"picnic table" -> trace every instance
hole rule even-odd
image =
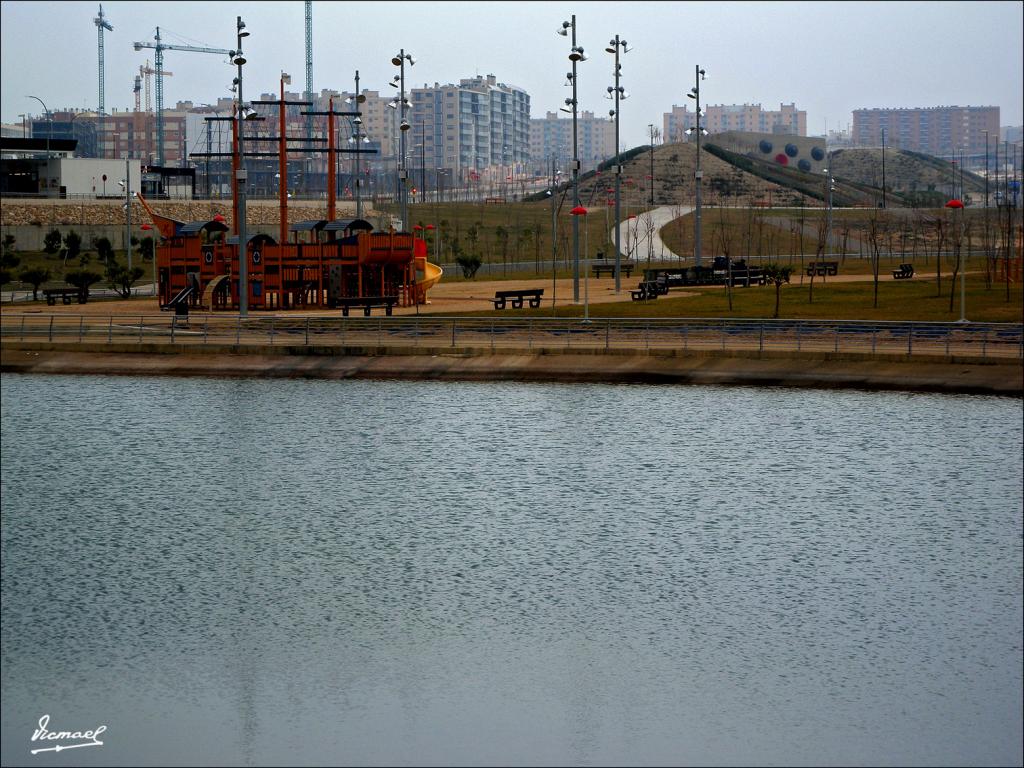
[[[511,300],[511,305],[515,310],[523,307],[524,300],[528,300],[530,308],[539,308],[544,290],[544,288],[532,289],[502,290],[496,292],[492,301],[496,310],[505,308],[507,301]]]
[[[833,276],[838,274],[838,262],[809,262],[806,268],[806,272],[807,276],[824,276],[826,275]]]
[[[615,265],[614,261],[600,261],[598,262],[592,262],[592,270],[595,277],[599,278],[603,273],[607,273],[614,277],[615,273]],[[636,263],[629,261],[620,261],[620,274],[623,273],[629,278]]]
[[[60,287],[58,288],[49,288],[43,289],[43,293],[48,305],[52,306],[55,305],[57,297],[62,298],[62,303],[66,305],[72,303],[72,299],[76,298],[79,304],[83,304],[87,303],[87,291],[73,287]]]
[[[666,281],[663,287],[658,281],[641,281],[636,289],[631,291],[631,298],[635,301],[642,301],[656,298],[663,293],[667,293],[668,287]]]
[[[914,273],[914,269],[913,264],[906,263],[904,264],[900,264],[898,270],[893,270],[892,273],[894,279],[907,279],[913,277]]]
[[[389,296],[345,297],[340,297],[336,299],[336,303],[341,307],[343,316],[348,316],[350,307],[363,307],[364,316],[370,316],[372,307],[384,307],[387,316],[392,315],[392,309],[398,302],[398,296],[391,295]]]

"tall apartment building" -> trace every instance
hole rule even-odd
[[[573,156],[572,143],[572,116],[557,112],[546,112],[544,118],[530,119],[530,138],[531,170],[536,175],[546,176],[551,174],[551,159],[555,158],[558,169],[568,169]],[[596,118],[593,112],[583,111],[577,114],[578,155],[581,162],[581,173],[593,169],[615,155],[615,123],[607,118]]]
[[[460,80],[458,84],[425,84],[419,88],[407,85],[406,98],[409,103],[405,115],[411,127],[405,132],[405,163],[414,187],[426,180],[431,187],[438,174],[444,174],[450,184],[473,177],[495,180],[521,174],[529,162],[530,97],[523,89],[497,81],[493,74]],[[363,167],[373,173],[394,173],[400,149],[400,110],[389,105],[397,103],[399,93],[397,89],[392,93],[383,95],[375,91],[362,91],[367,100],[361,105],[361,133],[371,141],[364,148],[377,148],[379,152],[363,161]],[[345,142],[352,132],[351,120],[339,118],[344,126],[341,142]],[[335,108],[351,94],[341,91],[335,101]],[[349,158],[342,162],[351,165]]]
[[[853,112],[853,141],[858,146],[874,147],[882,145],[882,130],[885,129],[885,146],[942,156],[962,151],[968,154],[984,154],[986,130],[988,134],[990,147],[999,133],[999,107],[944,106],[927,108],[882,108],[858,109]]]
[[[743,131],[759,133],[770,133],[807,136],[807,123],[806,110],[797,110],[794,104],[780,104],[780,110],[763,110],[760,104],[724,105],[705,105],[702,126],[710,133],[720,133],[728,131]],[[696,124],[695,112],[689,110],[689,105],[673,105],[671,111],[663,115],[663,136],[666,143],[675,143],[689,141],[685,131]]]

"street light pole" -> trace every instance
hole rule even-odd
[[[650,166],[651,170],[650,177],[650,205],[653,209],[654,203],[654,150],[655,128],[653,124],[649,124],[648,126],[650,134]]]
[[[126,157],[125,196],[126,194],[126,236],[125,245],[127,257],[127,266],[130,273],[132,266],[131,239],[131,196],[130,173],[130,160]]]
[[[700,94],[699,90],[701,80],[705,78],[705,70],[701,69],[699,65],[695,65],[695,86],[687,96],[694,98],[696,103],[696,134],[697,138],[696,147],[695,194],[695,241],[694,245],[695,261],[695,267],[701,267],[701,195],[702,173],[700,166],[700,139],[702,131],[700,124],[701,113],[700,106]]]
[[[615,119],[615,164],[614,168],[615,184],[615,265],[614,269],[616,294],[621,291],[621,236],[620,231],[621,207],[621,175],[622,169],[620,153],[620,100],[626,97],[620,83],[620,74],[619,51],[621,46],[623,52],[628,52],[627,43],[616,34],[615,38],[610,41],[606,51],[614,53],[615,59],[614,75],[615,79],[614,87],[610,88],[614,95],[615,105],[612,113]]]
[[[242,52],[242,38],[249,35],[242,19],[239,15],[236,19],[237,47],[233,55],[233,60],[237,67],[237,108],[236,112],[238,147],[238,168],[236,175],[238,222],[239,288],[239,317],[248,317],[248,275],[247,271],[248,249],[248,240],[246,224],[246,201],[247,173],[243,142],[244,134],[243,130],[244,124],[243,75],[242,68],[246,60]]]
[[[828,204],[826,220],[826,229],[824,241],[824,251],[822,258],[828,259],[828,245],[831,233],[832,219],[832,196],[834,180],[831,173],[831,160],[832,152],[828,152],[828,167],[824,169],[825,178],[828,189]]]
[[[38,96],[27,95],[26,97],[36,99],[43,107],[48,120],[48,130],[46,140],[46,155],[47,159],[46,170],[46,194],[48,195],[49,186],[50,162],[51,155],[50,150],[50,141],[52,134],[52,114],[43,101]]]
[[[398,176],[401,225],[404,231],[410,231],[408,226],[407,195],[407,184],[408,172],[406,166],[405,132],[411,127],[405,117],[406,109],[404,74],[406,60],[412,65],[416,62],[411,54],[406,53],[403,48],[391,61],[396,66],[400,66],[400,92],[398,108],[400,117],[399,132],[399,163]]]
[[[552,179],[551,182],[551,196],[552,232],[551,236],[552,244],[552,275],[553,279],[552,292],[552,307],[554,310],[556,299],[557,273],[557,217],[556,213],[557,181],[556,158],[553,153],[551,160]]]
[[[886,146],[885,141],[885,129],[884,126],[881,130],[882,146],[882,208],[885,209],[887,204],[886,193],[886,182],[885,159],[885,150]]]
[[[577,115],[578,111],[577,86],[577,63],[586,59],[583,48],[577,45],[576,28],[576,17],[574,13],[569,21],[563,21],[558,33],[566,37],[570,28],[572,44],[569,59],[572,64],[571,80],[572,84],[572,99],[565,102],[572,107],[573,156],[572,165],[574,207],[580,207],[579,190],[579,183],[580,161],[578,155],[578,138]],[[574,215],[573,220],[573,279],[574,303],[579,303],[579,281],[580,275],[579,252],[579,221]]]

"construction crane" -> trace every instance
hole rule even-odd
[[[105,70],[104,57],[104,30],[113,31],[112,25],[106,20],[102,8],[100,4],[98,16],[92,19],[97,28],[98,35],[98,110],[100,115],[105,114],[105,91],[104,74]]]
[[[231,55],[231,50],[206,47],[162,44],[160,34],[160,28],[156,27],[155,43],[134,42],[133,46],[136,51],[146,48],[155,49],[156,98],[156,127],[158,148],[157,149],[157,164],[163,167],[165,160],[164,149],[163,108],[163,50],[173,50],[226,55]]]
[[[145,78],[145,110],[147,113],[152,112],[151,89],[151,75],[155,74],[156,70],[150,67],[150,62],[147,60],[144,66],[140,65],[139,69],[140,75]],[[172,72],[164,70],[163,77],[174,76]],[[138,109],[138,101],[137,106]]]
[[[304,101],[313,103],[312,84],[313,58],[312,41],[312,0],[305,0],[305,87]],[[306,132],[307,146],[312,145],[313,131],[313,116],[308,114],[306,124]],[[309,174],[304,174],[304,178],[309,178]]]
[[[139,69],[140,75],[136,76],[136,89],[140,79],[144,77],[145,89],[145,116],[141,114],[139,110],[140,106],[138,89],[135,93],[135,105],[136,113],[134,122],[136,133],[144,136],[140,146],[140,151],[147,160],[152,160],[152,129],[149,115],[152,111],[151,88],[151,76],[156,73],[147,58],[144,66],[140,65]],[[172,72],[164,70],[163,77],[173,76]]]

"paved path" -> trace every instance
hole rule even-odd
[[[687,206],[663,206],[638,215],[633,219],[626,219],[621,222],[621,232],[620,251],[625,258],[632,256],[637,261],[651,254],[655,260],[684,258],[667,248],[660,236],[660,230],[666,225],[677,218],[689,214],[695,208]],[[609,241],[614,243],[615,231],[614,225],[610,230]],[[653,223],[653,231],[648,236],[649,225]]]

